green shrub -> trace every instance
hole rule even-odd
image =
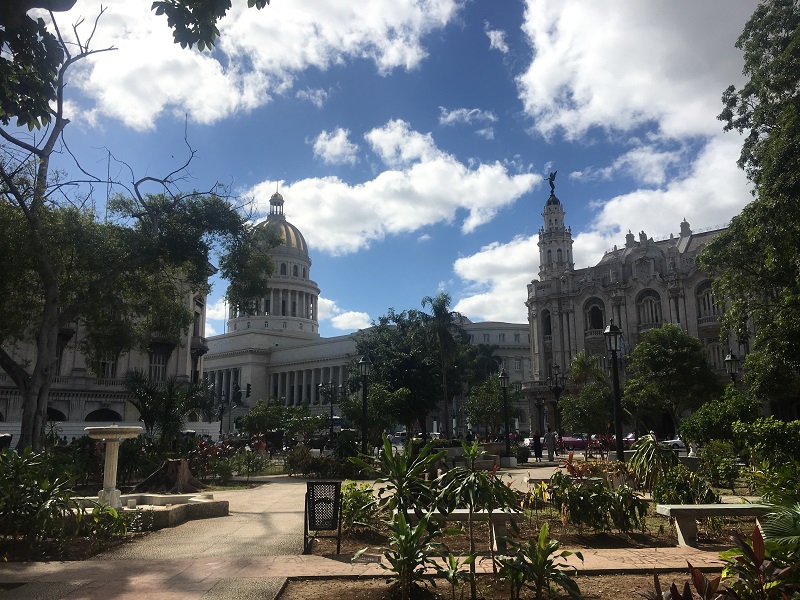
[[[302,445],[298,445],[286,452],[284,459],[285,471],[290,475],[303,474],[308,473],[312,458],[309,448]]]
[[[645,435],[637,442],[636,449],[630,463],[631,470],[635,475],[643,489],[650,491],[654,485],[669,468],[677,464],[677,455],[674,450],[660,445],[653,435]]]
[[[361,525],[371,527],[375,524],[379,511],[373,493],[373,487],[367,483],[359,484],[351,480],[346,480],[342,486],[342,524],[346,532],[351,532]]]
[[[794,461],[788,461],[782,464],[762,463],[761,467],[746,472],[746,477],[750,485],[762,498],[764,502],[786,507],[800,503],[800,462]]]
[[[654,482],[652,490],[652,497],[655,502],[663,504],[691,504],[720,503],[720,497],[715,493],[706,479],[690,470],[681,463],[668,469]]]
[[[733,445],[730,441],[712,440],[702,447],[699,474],[708,479],[715,485],[728,487],[732,489],[740,471]]]
[[[123,514],[107,504],[96,504],[89,515],[82,520],[82,531],[86,534],[100,541],[105,541],[117,538],[123,537],[127,534],[128,523]]]
[[[75,500],[71,481],[63,478],[51,478],[45,455],[33,453],[28,447],[20,454],[9,450],[0,452],[0,481],[4,482],[0,488],[0,537],[16,539],[24,538],[32,549],[41,543],[50,542],[60,543],[77,532],[78,505]]]

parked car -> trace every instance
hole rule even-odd
[[[685,449],[685,445],[683,441],[677,437],[673,439],[665,440],[659,442],[664,446],[671,448],[675,450],[681,450]]]
[[[637,440],[636,434],[633,432],[631,432],[623,438],[623,444],[625,448],[630,448]]]
[[[575,450],[584,450],[587,446],[587,439],[581,434],[574,434],[572,435],[566,435],[561,437],[560,442],[561,447],[568,451]]]

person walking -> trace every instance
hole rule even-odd
[[[550,427],[548,427],[547,432],[544,437],[545,447],[546,445],[548,456],[548,462],[554,462],[554,457],[556,442],[556,437]]]
[[[541,462],[542,458],[542,443],[539,430],[536,430],[533,441],[533,450],[536,463],[537,462]]]

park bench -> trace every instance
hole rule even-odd
[[[507,522],[512,521],[515,523],[521,518],[521,513],[509,513],[498,510],[490,513],[483,510],[473,512],[473,522],[487,522],[491,519],[490,524],[492,528],[494,544],[493,545],[495,551],[500,552],[506,552],[506,546]],[[450,522],[466,523],[468,519],[468,509],[456,509],[446,514],[434,513],[431,518]]]
[[[713,504],[679,505],[671,504],[667,505],[657,504],[656,513],[674,518],[678,539],[678,545],[685,546],[695,546],[697,537],[697,526],[696,519],[721,516],[723,517],[744,516],[760,517],[771,512],[773,508],[760,504]]]

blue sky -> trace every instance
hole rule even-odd
[[[526,284],[538,277],[538,234],[551,171],[557,170],[556,190],[572,227],[576,267],[592,265],[630,230],[658,238],[677,232],[684,217],[695,230],[726,224],[751,198],[745,177],[736,166],[741,140],[716,119],[725,87],[742,83],[742,58],[734,43],[757,3],[750,0],[592,0],[364,0],[360,2],[275,0],[263,11],[247,10],[240,0],[220,24],[221,36],[213,52],[200,53],[175,47],[163,18],[152,15],[148,0],[110,0],[93,39],[93,48],[113,47],[74,69],[69,81],[67,143],[86,169],[127,179],[164,175],[183,164],[189,153],[184,137],[196,152],[182,187],[208,190],[216,181],[228,186],[243,200],[253,201],[264,217],[277,184],[285,200],[285,214],[306,236],[312,259],[311,277],[320,285],[320,333],[328,337],[362,328],[388,311],[419,308],[422,297],[448,291],[455,308],[474,321],[526,322]],[[217,281],[209,300],[208,334],[224,332],[223,281]],[[72,11],[58,18],[63,31],[81,16],[92,22],[101,4],[79,0]],[[64,155],[62,168],[75,172]]]

